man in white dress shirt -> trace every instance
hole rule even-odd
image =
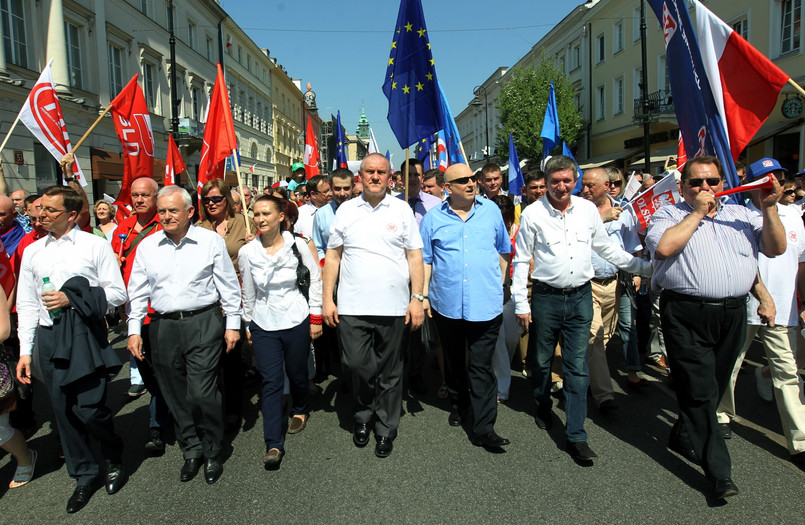
[[[310,178],[306,184],[309,202],[298,207],[299,216],[294,226],[294,231],[303,235],[311,239],[313,235],[313,230],[314,216],[317,210],[323,207],[332,200],[332,192],[330,182],[327,176],[323,175],[317,175]]]
[[[113,494],[121,488],[128,476],[122,465],[122,440],[114,433],[111,412],[105,404],[106,386],[110,370],[119,369],[122,364],[116,356],[109,356],[114,362],[104,359],[105,366],[88,367],[91,358],[106,357],[91,350],[96,342],[110,352],[102,316],[109,311],[92,311],[96,324],[75,317],[77,310],[72,311],[76,298],[88,303],[91,293],[104,296],[109,307],[118,306],[126,300],[125,289],[118,265],[110,244],[100,237],[80,231],[75,223],[83,204],[83,198],[70,188],[54,186],[44,191],[39,221],[50,234],[27,247],[21,261],[17,301],[19,322],[20,356],[16,374],[22,383],[30,384],[32,359],[35,336],[37,341],[38,366],[52,403],[69,475],[76,480],[77,486],[67,505],[67,513],[76,512],[85,506],[101,482],[99,469],[87,439],[87,434],[99,441],[106,464],[105,482],[107,492]],[[64,284],[76,277],[86,278],[90,288],[82,297],[66,296]],[[85,344],[77,340],[77,330],[73,331],[80,322],[85,332],[97,336]],[[41,293],[44,278],[55,284],[57,291]],[[66,330],[72,344],[64,340]],[[70,373],[77,368],[82,369],[79,374]],[[91,332],[93,326],[103,333]],[[101,304],[95,310],[105,309]]]
[[[203,463],[207,483],[215,483],[223,471],[219,456],[224,428],[221,395],[216,386],[217,370],[225,342],[227,352],[231,351],[239,339],[241,311],[240,286],[223,239],[214,232],[190,225],[194,210],[191,199],[186,190],[177,186],[168,186],[158,192],[157,211],[163,230],[144,239],[139,245],[128,285],[128,349],[135,358],[142,359],[143,345],[141,329],[149,301],[154,311],[149,333],[154,371],[175,422],[177,440],[183,452],[185,462],[180,475],[180,481],[188,481],[194,478]]]
[[[424,316],[422,242],[410,205],[386,193],[389,175],[389,163],[383,155],[372,153],[361,162],[360,175],[364,189],[362,196],[349,200],[339,207],[332,225],[325,260],[322,303],[324,321],[330,326],[336,326],[343,350],[342,360],[352,378],[351,388],[355,423],[352,439],[357,447],[364,447],[368,442],[373,424],[377,440],[375,455],[386,458],[392,451],[402,408],[402,376],[403,370],[402,339],[408,322],[413,330],[421,326]],[[337,308],[333,300],[333,289],[340,272]]]

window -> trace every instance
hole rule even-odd
[[[246,65],[247,71],[251,71],[251,59],[250,55],[247,54],[246,59]]]
[[[748,20],[747,16],[744,16],[731,23],[733,30],[745,39],[748,40],[749,38],[749,27]]]
[[[110,44],[108,46],[108,51],[110,70],[110,95],[114,96],[120,92],[124,86],[123,71],[123,50],[120,48]]]
[[[191,91],[192,119],[199,121],[201,112],[200,89],[197,87],[193,87]]]
[[[580,67],[581,63],[580,51],[581,49],[580,43],[577,42],[572,45],[570,53],[570,72]]]
[[[613,54],[616,54],[623,50],[624,44],[624,37],[623,20],[619,19],[613,26]]]
[[[188,38],[187,45],[192,49],[196,49],[197,35],[197,31],[196,24],[189,20],[188,21]]]
[[[659,57],[658,70],[658,89],[666,91],[669,95],[671,91],[670,82],[670,76],[668,70],[666,54]]]
[[[624,80],[623,75],[614,79],[613,86],[613,115],[623,114],[624,110]]]
[[[206,57],[208,61],[212,61],[213,59],[213,40],[207,36],[206,41]]]
[[[782,19],[781,30],[781,54],[783,54],[799,50],[800,46],[801,20],[801,0],[783,0],[781,8]]]
[[[642,81],[642,66],[638,66],[633,69],[633,99],[637,99],[641,98],[641,92],[640,85]]]
[[[149,13],[149,0],[139,0],[139,11],[147,16]]]
[[[596,64],[602,63],[605,59],[605,35],[602,33],[597,37],[596,42]]]
[[[563,75],[564,74],[566,73],[565,68],[565,56],[563,55],[559,55],[561,56],[557,56],[556,65]]]
[[[242,49],[240,45],[238,45],[237,50],[237,60],[240,64],[242,61]]]
[[[641,17],[640,6],[634,8],[633,13],[632,19],[633,33],[633,42],[637,42],[641,39],[640,28],[640,23]]]
[[[605,108],[605,85],[601,85],[596,88],[597,96],[597,103],[596,116],[597,120],[604,120],[606,115]]]
[[[0,0],[0,9],[2,16],[2,21],[3,43],[5,54],[5,59],[9,62],[24,67],[28,68],[24,8],[24,4],[23,0]]]
[[[79,89],[83,88],[81,72],[80,34],[80,28],[65,21],[65,31],[67,52],[68,70],[69,81],[71,86]]]
[[[156,95],[155,68],[154,64],[144,61],[142,64],[142,70],[144,93],[147,105],[151,110],[154,113],[156,109],[155,101],[156,103]]]

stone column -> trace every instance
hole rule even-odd
[[[51,70],[54,83],[59,94],[71,94],[68,68],[65,26],[62,0],[50,0],[50,7],[48,15],[48,27],[46,51],[46,60],[53,59]]]

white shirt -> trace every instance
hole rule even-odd
[[[407,203],[387,194],[374,209],[362,196],[345,201],[338,209],[330,229],[328,249],[343,247],[337,296],[339,315],[404,316],[410,300],[409,282],[410,276],[406,254],[406,250],[420,250],[423,245],[412,210]]]
[[[22,256],[17,294],[18,332],[21,355],[32,355],[34,337],[37,325],[49,327],[53,325],[50,315],[41,301],[43,278],[48,277],[58,291],[69,278],[77,276],[85,277],[93,287],[103,287],[110,310],[126,301],[126,292],[117,260],[109,242],[98,236],[81,231],[78,227],[74,228],[57,240],[50,234],[27,247]]]
[[[551,206],[547,195],[525,208],[520,217],[520,227],[516,240],[516,254],[513,262],[514,270],[512,293],[518,315],[531,312],[527,297],[527,286],[529,262],[533,256],[534,262],[531,278],[553,287],[562,289],[579,287],[589,281],[595,274],[590,260],[592,251],[616,266],[631,272],[647,276],[651,276],[651,265],[623,250],[618,242],[609,238],[596,206],[592,202],[572,195],[570,203],[564,214]]]
[[[128,286],[129,301],[127,307],[128,335],[140,335],[142,322],[147,312],[149,300],[153,309],[160,314],[196,310],[215,303],[220,299],[226,318],[226,329],[239,330],[241,316],[239,283],[223,238],[215,232],[191,225],[187,233],[177,245],[167,237],[164,231],[157,232],[145,238],[138,246]]]
[[[799,208],[794,205],[782,205],[778,203],[777,207],[779,216],[786,233],[787,243],[786,252],[770,259],[761,253],[758,256],[758,269],[763,283],[772,297],[776,308],[775,324],[779,326],[798,326],[798,314],[796,302],[796,284],[798,268],[798,263],[805,261],[805,230]],[[762,325],[761,321],[756,312],[760,302],[750,293],[747,305],[747,323],[753,325]],[[746,207],[751,211],[762,217],[761,212],[750,202]]]
[[[263,330],[270,331],[289,329],[302,323],[309,314],[321,315],[321,304],[322,284],[319,272],[319,266],[314,259],[306,242],[286,231],[281,234],[285,243],[274,255],[268,254],[260,241],[259,237],[242,247],[239,252],[238,263],[242,280],[243,300],[243,318],[246,323],[253,321]],[[292,243],[295,243],[304,264],[310,272],[309,301],[304,298],[297,285],[297,269],[298,261],[292,249]]]
[[[294,231],[310,238],[312,237],[314,216],[317,209],[313,204],[307,203],[298,208],[298,218],[294,226]]]

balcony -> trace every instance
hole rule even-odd
[[[651,121],[657,119],[660,115],[675,114],[673,99],[669,91],[661,90],[648,94],[647,100],[647,106],[645,109],[640,98],[634,99],[634,110],[633,121],[638,122]]]

